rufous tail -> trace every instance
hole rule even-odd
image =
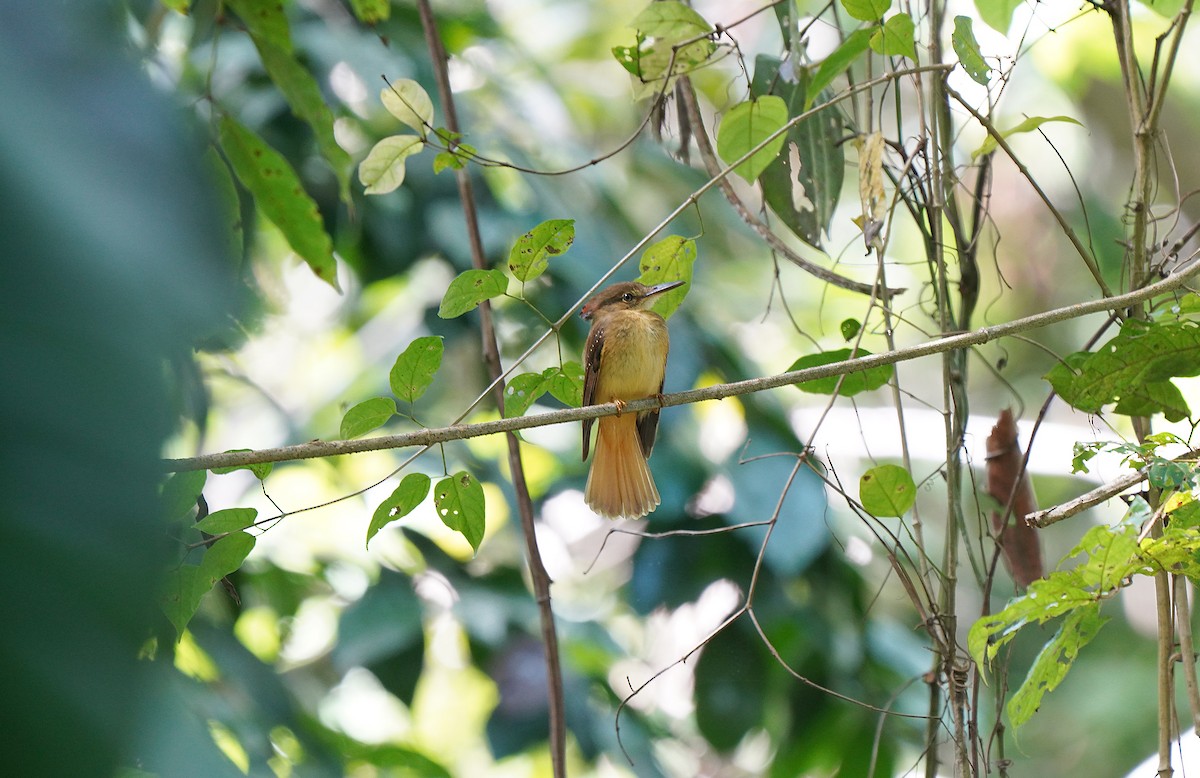
[[[654,510],[660,503],[660,497],[640,445],[636,424],[636,414],[631,413],[613,417],[605,417],[598,420],[598,429],[594,456],[585,490],[585,501],[594,512],[610,518],[639,518]]]

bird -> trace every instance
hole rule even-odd
[[[658,296],[685,284],[682,280],[649,286],[636,282],[621,282],[605,288],[583,305],[581,316],[592,323],[585,347],[583,405],[617,403],[618,414],[599,418],[594,455],[585,488],[585,502],[596,513],[609,518],[639,519],[654,510],[661,500],[647,463],[656,438],[660,410],[656,409],[623,415],[620,410],[625,402],[656,395],[661,397],[669,345],[668,329],[664,318],[649,308]],[[588,418],[582,424],[582,456],[587,461],[593,420]]]

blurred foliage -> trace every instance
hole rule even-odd
[[[365,198],[350,168],[402,127],[378,98],[386,80],[437,95],[416,8],[407,2],[130,1],[107,13],[11,7],[0,12],[0,91],[17,123],[0,123],[0,164],[13,207],[2,216],[4,256],[28,258],[2,289],[0,353],[22,378],[3,382],[3,556],[6,636],[0,641],[15,774],[128,775],[546,775],[547,693],[537,610],[530,593],[503,441],[493,437],[434,448],[397,483],[395,451],[169,480],[154,505],[164,438],[170,456],[440,426],[455,421],[487,386],[474,307],[492,297],[504,359],[517,357],[706,177],[674,154],[686,131],[671,120],[660,142],[642,132],[621,154],[568,176],[531,175],[497,165],[468,163],[489,271],[473,271],[454,172],[468,156],[549,172],[581,165],[621,146],[640,126],[652,95],[676,83],[666,69],[675,43],[708,111],[737,120],[714,126],[720,155],[733,163],[785,119],[829,98],[836,78],[876,54],[912,58],[913,19],[877,1],[844,4],[854,18],[875,21],[843,39],[798,40],[803,4],[784,2],[737,31],[738,43],[678,34],[663,3],[438,3],[464,137],[429,133],[442,155],[398,153],[368,184],[401,184],[386,195]],[[930,651],[919,620],[886,558],[884,541],[909,529],[859,517],[836,495],[879,461],[900,459],[870,411],[890,409],[887,381],[904,379],[920,403],[942,403],[930,361],[839,381],[838,416],[810,441],[819,396],[786,390],[664,411],[652,466],[664,501],[644,529],[693,534],[638,538],[615,533],[584,509],[577,429],[526,431],[523,450],[554,594],[564,664],[571,775],[895,775],[911,768],[924,749]],[[686,247],[687,295],[673,317],[667,392],[814,364],[890,348],[885,325],[860,297],[822,284],[771,254],[724,201],[709,195],[681,213],[658,245]],[[1120,277],[1123,189],[1110,179],[1124,158],[1122,115],[1112,109],[1120,74],[1090,65],[1088,14],[1060,29],[1071,41],[1027,55],[1031,84],[1012,87],[1002,125],[1076,222],[1087,216],[1105,277]],[[1054,728],[1029,727],[1003,755],[1031,774],[1108,774],[1134,764],[1153,741],[1153,643],[1114,617],[1058,691],[1040,701]],[[876,260],[865,258],[849,139],[863,127],[858,106],[803,121],[739,167],[801,251],[869,285]],[[1078,300],[1088,277],[1011,170],[998,164],[980,310],[987,323]],[[1093,321],[987,347],[970,386],[977,413],[1040,401],[1053,354],[1078,351]],[[510,412],[575,404],[585,324],[572,317],[524,364]],[[919,332],[934,316],[917,229],[895,228],[888,282],[911,288],[895,306]],[[937,504],[942,418],[932,413],[901,496],[875,515]],[[970,69],[956,85],[985,82],[1002,38],[961,16],[953,44]],[[423,500],[463,478],[470,542]],[[1051,635],[1022,633],[1003,649],[1018,679]],[[1150,376],[1173,389],[1138,399],[1186,412],[1182,390],[1166,379],[1195,372],[1189,361]],[[961,639],[980,606],[979,580],[963,575]],[[728,19],[700,3],[679,18],[702,34]],[[980,20],[998,30],[1013,24],[1013,3],[986,4]],[[1053,560],[1077,544],[1080,533],[1058,527],[1045,535]],[[467,272],[488,274],[486,294],[446,295]],[[1182,97],[1163,121],[1194,130],[1196,110]],[[957,140],[962,161],[987,145],[974,127]],[[1079,484],[1044,480],[1043,500],[1079,492]],[[166,613],[150,611],[168,570]],[[432,100],[432,129],[444,125],[445,107]],[[217,564],[234,545],[246,563]],[[1145,363],[1131,345],[1122,367]],[[465,420],[495,418],[484,404]],[[420,362],[436,342],[438,366]]]

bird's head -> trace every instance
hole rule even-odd
[[[633,310],[646,309],[652,304],[656,296],[681,286],[686,282],[680,280],[649,286],[636,282],[621,282],[605,288],[586,303],[579,314],[585,319],[591,319],[598,310]]]

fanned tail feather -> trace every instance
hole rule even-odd
[[[635,414],[626,414],[618,417],[606,417],[599,420],[594,457],[585,489],[585,500],[594,512],[610,518],[640,518],[655,509],[660,503],[660,497],[642,451],[637,431]]]

